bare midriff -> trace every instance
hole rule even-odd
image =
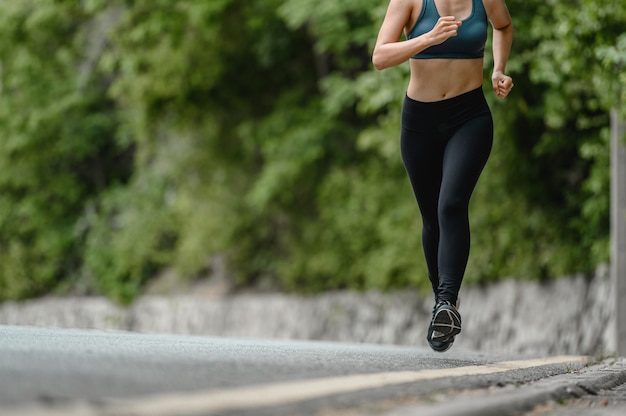
[[[411,76],[407,92],[408,97],[418,101],[427,102],[439,101],[451,98],[481,87],[483,80],[483,58],[469,59],[447,59],[410,59]]]

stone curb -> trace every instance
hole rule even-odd
[[[279,293],[236,293],[219,295],[202,288],[196,288],[180,294],[143,296],[130,306],[123,307],[101,297],[48,297],[22,302],[0,302],[0,325],[15,325],[110,330],[239,338],[290,339],[417,346],[427,347],[426,335],[432,314],[433,300],[427,295],[408,290],[387,293],[339,291],[307,296]],[[608,268],[600,268],[594,277],[582,275],[545,282],[506,280],[484,287],[466,286],[462,293],[463,334],[456,341],[454,349],[533,356],[575,355],[608,356],[616,352],[616,309],[614,303],[605,300],[611,298],[612,288]]]
[[[405,416],[425,413],[434,416],[515,416],[531,411],[537,406],[552,401],[560,401],[578,398],[588,395],[594,395],[603,390],[609,390],[626,383],[626,359],[623,358],[614,363],[606,361],[602,364],[589,367],[579,374],[564,374],[544,379],[519,387],[510,386],[478,400],[476,396],[466,398],[460,397],[453,398],[453,402],[439,405],[404,407],[388,413],[388,416]]]

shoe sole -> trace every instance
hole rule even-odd
[[[436,352],[442,353],[448,351],[452,346],[454,342],[454,338],[452,338],[452,339],[446,342],[430,341],[429,339],[429,344],[432,350]],[[442,344],[441,346],[435,345],[433,344]]]
[[[437,310],[433,319],[433,341],[440,342],[446,342],[461,332],[461,322],[460,317],[457,312],[450,307],[444,305]],[[442,334],[435,337],[435,332]]]

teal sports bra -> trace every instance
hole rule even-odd
[[[470,14],[466,19],[462,20],[462,24],[458,29],[457,36],[451,37],[439,45],[432,46],[413,56],[412,59],[438,59],[442,58],[461,59],[467,59],[482,58],[484,55],[484,50],[487,37],[487,17],[482,0],[472,0],[472,10]],[[433,29],[440,17],[439,13],[433,0],[423,0],[422,5],[422,9],[415,25],[407,35],[407,39],[412,39],[428,32]]]

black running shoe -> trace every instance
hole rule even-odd
[[[433,317],[429,328],[427,340],[432,349],[437,352],[446,352],[452,345],[456,335],[461,332],[461,317],[457,309],[451,302],[445,301],[438,301],[433,310]]]
[[[433,331],[433,327],[432,322],[429,329],[427,340],[432,350],[436,352],[441,352],[441,353],[445,352],[451,348],[454,342],[454,337],[446,341],[436,341],[432,339]]]

